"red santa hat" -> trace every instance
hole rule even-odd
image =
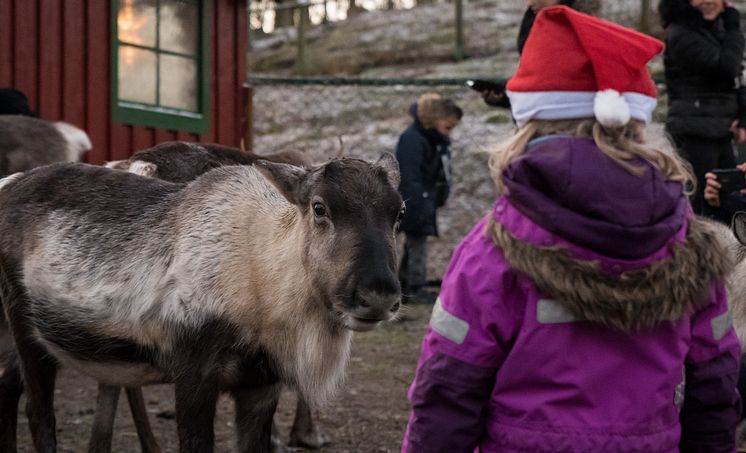
[[[514,117],[520,127],[532,119],[551,120],[595,118],[603,125],[609,127],[624,126],[632,118],[649,123],[656,104],[657,90],[645,65],[663,50],[663,42],[619,25],[575,11],[565,6],[555,6],[540,10],[523,51],[517,72],[506,87]]]

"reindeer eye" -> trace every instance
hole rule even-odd
[[[322,203],[316,202],[313,205],[314,214],[319,217],[323,217],[328,215],[326,209]]]

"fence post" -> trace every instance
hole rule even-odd
[[[650,6],[651,8],[650,0],[641,0],[641,4],[640,19],[639,28],[641,32],[646,34],[650,33]]]
[[[455,8],[455,58],[457,61],[464,59],[463,24],[463,0],[454,0]]]
[[[297,15],[299,13],[297,24],[297,54],[295,67],[295,71],[301,74],[305,72],[305,50],[306,42],[305,38],[306,22],[306,18],[308,15],[308,10],[309,6],[307,0],[302,0],[298,1],[299,7],[295,9]]]

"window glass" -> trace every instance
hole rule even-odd
[[[126,101],[144,103],[153,105],[157,104],[156,82],[157,70],[157,55],[155,52],[130,46],[120,45],[119,50],[119,98]]]
[[[160,26],[159,41],[159,46],[162,50],[191,55],[197,54],[198,39],[198,10],[196,4],[175,0],[162,0],[159,12],[159,22]]]
[[[191,111],[197,111],[197,65],[194,59],[163,54],[161,55],[160,70],[160,104],[164,106]]]

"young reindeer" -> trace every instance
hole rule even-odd
[[[175,382],[177,425],[181,452],[213,452],[215,406],[219,390],[231,391],[236,401],[239,451],[269,451],[273,415],[282,382],[293,386],[313,402],[331,397],[344,375],[353,330],[366,331],[393,317],[399,308],[400,290],[395,274],[394,233],[403,203],[397,192],[398,170],[393,156],[385,155],[375,165],[354,159],[335,160],[310,170],[263,161],[251,166],[232,166],[212,170],[186,186],[85,165],[52,165],[6,179],[0,189],[0,296],[9,319],[27,386],[29,424],[37,451],[55,451],[53,396],[55,371],[60,364],[70,365],[110,385],[138,386],[153,382]]]
[[[88,135],[82,130],[70,124],[63,122],[51,122],[35,118],[17,115],[0,115],[0,177],[27,170],[40,166],[58,162],[77,162],[85,152],[90,150],[92,146]]]
[[[190,182],[211,169],[226,165],[250,165],[259,160],[266,160],[309,168],[314,164],[305,152],[288,151],[261,156],[236,149],[215,144],[206,144],[177,141],[171,141],[137,152],[130,159],[108,162],[105,167],[127,171],[144,176],[153,177],[172,182]],[[323,433],[309,404],[299,395],[296,406],[295,417],[290,434],[289,445],[318,449],[329,443],[328,437]],[[97,416],[101,418],[102,423],[94,424],[94,438],[100,438],[112,435],[114,413],[119,395],[119,390],[115,387],[101,386],[99,392],[99,403],[97,407]],[[148,452],[153,438],[148,422],[147,415],[144,411],[135,412],[135,407],[132,407],[134,420],[136,420],[140,437],[145,443],[142,448]],[[141,390],[137,389],[128,389],[129,402],[142,400]],[[279,447],[279,439],[272,439]]]
[[[129,159],[111,162],[105,166],[174,182],[187,182],[212,169],[225,165],[251,165],[257,160],[266,160],[306,167],[311,167],[313,163],[306,153],[289,151],[262,156],[215,144],[201,144],[177,141],[163,143],[155,147],[139,151]],[[92,426],[88,449],[89,453],[107,453],[111,451],[115,415],[121,391],[120,387],[99,383],[95,417]],[[291,430],[289,445],[311,448],[320,448],[330,442],[319,426],[310,406],[301,396],[297,401],[296,417]],[[137,386],[125,389],[143,453],[159,453],[160,449],[150,426],[141,389]],[[16,406],[23,389],[20,374],[7,373],[0,377],[0,407],[8,406],[0,412],[10,414],[12,406]],[[15,451],[16,427],[16,418],[9,416],[0,419],[0,451]],[[0,367],[11,370],[18,368],[7,363],[16,360],[9,335],[3,335],[4,326],[0,325]],[[279,440],[272,438],[279,451],[281,447]]]

